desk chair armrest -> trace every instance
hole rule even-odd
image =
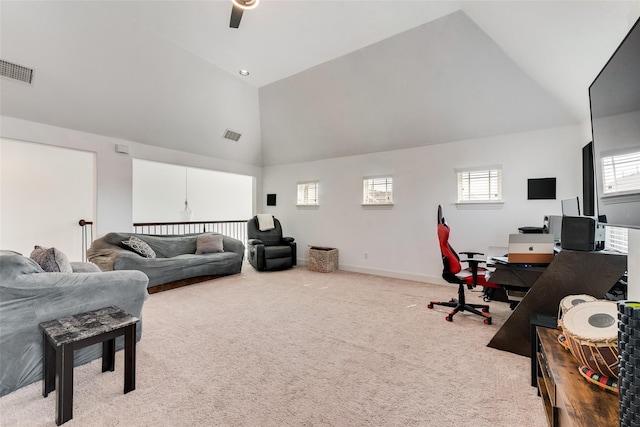
[[[472,259],[461,260],[459,261],[468,263],[471,271],[472,277],[472,281],[474,287],[478,282],[479,263],[485,263],[486,261],[485,260],[470,258]]]
[[[259,239],[249,239],[247,243],[249,244],[247,245],[263,245],[264,243]]]
[[[295,241],[296,240],[292,237],[283,237],[282,241],[283,240],[286,243],[290,243]]]
[[[468,256],[469,258],[473,258],[475,254],[476,255],[484,255],[484,253],[477,252],[473,252],[467,251],[465,252],[459,252],[459,254],[469,255]]]

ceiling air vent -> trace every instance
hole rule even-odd
[[[240,139],[241,135],[240,133],[234,132],[227,129],[224,134],[222,138],[229,139],[234,141],[238,141]]]
[[[26,67],[3,60],[0,60],[0,76],[20,81],[28,84],[32,84],[34,70]]]

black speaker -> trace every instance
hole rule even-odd
[[[276,206],[276,194],[267,194],[267,206]]]
[[[561,237],[561,247],[565,249],[583,251],[595,251],[595,242],[596,222],[593,218],[585,217],[563,216],[562,220]]]
[[[583,187],[583,214],[586,215],[591,216],[595,215],[595,203],[594,198],[595,188],[595,179],[593,153],[593,143],[591,142],[582,148],[582,165]]]

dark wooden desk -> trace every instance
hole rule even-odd
[[[508,288],[531,288],[541,275],[546,270],[547,266],[525,266],[518,264],[505,264],[497,263],[490,265],[496,269],[489,276],[488,281],[501,285]]]
[[[562,298],[574,294],[587,294],[601,299],[608,292],[626,271],[627,259],[626,255],[597,252],[587,252],[563,250],[556,255],[553,262],[543,271],[530,289],[489,343],[490,347],[529,357],[531,356],[530,327],[531,313],[553,316],[557,315],[559,305]]]
[[[496,263],[490,265],[494,270],[485,275],[487,281],[500,285],[501,287],[495,290],[492,299],[497,301],[508,302],[511,304],[511,308],[514,309],[522,298],[514,300],[513,295],[521,294],[524,295],[534,284],[548,266],[526,266],[519,264],[510,264]]]

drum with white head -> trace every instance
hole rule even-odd
[[[591,295],[581,294],[575,295],[569,295],[563,298],[560,302],[558,312],[558,326],[562,328],[562,318],[566,313],[570,309],[579,304],[586,302],[596,301],[597,299]]]
[[[570,351],[579,362],[587,366],[594,371],[609,377],[618,377],[618,347],[617,343],[618,333],[617,304],[613,301],[601,300],[580,303],[568,310],[563,317],[562,326],[563,332]]]

